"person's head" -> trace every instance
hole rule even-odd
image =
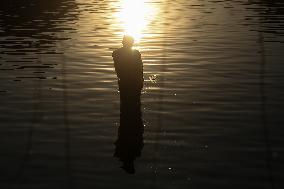
[[[124,47],[131,48],[133,46],[134,42],[134,38],[133,37],[128,35],[124,35],[122,42],[123,46]]]

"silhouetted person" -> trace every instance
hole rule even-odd
[[[120,125],[118,131],[118,138],[114,145],[116,146],[114,156],[120,159],[123,163],[122,168],[129,173],[135,173],[134,160],[141,155],[141,151],[143,147],[143,131],[144,131],[142,118],[141,117],[141,103],[140,98],[141,94],[141,90],[143,87],[143,65],[140,52],[137,50],[133,50],[132,48],[134,41],[133,37],[128,36],[124,36],[122,43],[124,46],[114,51],[112,55],[113,57],[115,69],[117,75],[120,94]]]
[[[138,101],[135,99],[140,98],[141,92],[142,87],[143,89],[143,65],[140,52],[137,50],[132,49],[133,43],[134,43],[134,39],[130,36],[124,36],[122,41],[123,47],[120,48],[114,51],[112,55],[114,61],[114,65],[116,73],[118,78],[118,82],[120,94],[120,98],[123,103],[125,100],[130,101],[136,101],[140,103],[140,100]]]

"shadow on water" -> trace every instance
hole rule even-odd
[[[143,137],[144,127],[143,125],[141,109],[140,94],[135,97],[131,97],[126,99],[121,98],[120,117],[120,125],[118,131],[118,138],[115,144],[115,150],[114,157],[117,157],[122,163],[121,167],[127,172],[131,174],[135,173],[134,161],[136,158],[141,156],[141,152],[144,144],[143,141]],[[125,91],[120,91],[123,92]]]
[[[272,149],[274,145],[272,142],[271,127],[268,123],[267,119],[267,88],[266,90],[267,85],[266,80],[267,76],[267,72],[266,70],[268,66],[267,61],[265,46],[266,42],[277,42],[283,43],[284,30],[283,29],[284,3],[280,1],[274,0],[260,0],[256,1],[248,1],[248,5],[258,5],[257,8],[250,8],[259,14],[257,16],[258,20],[258,24],[257,31],[259,35],[260,54],[261,61],[260,59],[259,82],[259,89],[261,100],[261,104],[260,108],[261,114],[261,124],[263,132],[263,136],[265,145],[265,157],[267,176],[267,180],[270,184],[270,188],[276,188],[275,169]],[[265,36],[269,36],[268,40]],[[275,119],[279,119],[277,116]]]
[[[77,13],[75,12],[77,5],[75,0],[55,0],[49,1],[27,0],[11,0],[1,2],[0,11],[0,42],[1,54],[16,54],[23,55],[28,52],[35,53],[44,53],[43,51],[51,47],[58,41],[69,39],[66,37],[61,37],[57,35],[58,33],[75,30],[75,28],[70,28],[64,27],[66,22],[74,22],[77,17]]]
[[[31,105],[32,107],[32,119],[28,129],[27,144],[24,150],[23,157],[20,161],[18,170],[15,175],[10,176],[5,172],[1,175],[9,184],[22,185],[26,180],[31,169],[31,163],[34,157],[31,153],[34,149],[35,138],[34,134],[36,129],[43,121],[43,106],[42,97],[44,85],[40,79],[55,79],[58,77],[51,77],[47,71],[53,68],[57,64],[52,64],[47,61],[42,59],[40,54],[54,54],[58,53],[63,54],[62,49],[56,48],[58,42],[68,39],[68,33],[73,32],[77,29],[69,23],[75,23],[78,15],[77,8],[77,2],[74,0],[53,0],[49,1],[27,0],[11,0],[1,2],[0,11],[0,59],[4,59],[3,64],[0,64],[2,73],[6,74],[10,74],[16,77],[17,81],[21,81],[21,79],[38,79],[40,80],[30,80],[31,84],[31,88],[22,89],[26,91],[30,90],[32,95]],[[63,112],[66,137],[65,147],[66,149],[66,177],[69,177],[69,130],[67,110],[67,95],[65,64],[66,62],[63,58],[61,70],[63,91]],[[19,83],[18,90],[22,90]],[[14,69],[19,72],[13,72]]]
[[[280,36],[284,36],[283,24],[284,8],[284,3],[283,1],[273,0],[257,0],[255,1],[249,1],[244,5],[248,5],[250,10],[252,10],[258,13],[258,21],[260,26],[262,26],[257,30],[260,32],[269,33],[267,34],[272,34],[278,37],[277,42],[283,42],[283,40],[279,39]],[[257,5],[257,7],[254,6]]]

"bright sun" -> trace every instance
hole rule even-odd
[[[116,17],[118,18],[124,30],[124,34],[130,35],[134,38],[136,42],[139,42],[140,40],[143,36],[143,31],[147,29],[146,28],[149,23],[153,18],[155,12],[153,7],[148,3],[147,4],[147,0],[120,0],[120,8],[121,8]]]

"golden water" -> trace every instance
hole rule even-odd
[[[141,188],[263,188],[283,188],[283,117],[284,79],[283,52],[284,48],[283,3],[277,2],[259,1],[151,0],[57,0],[42,2],[31,0],[27,3],[22,1],[7,1],[0,9],[0,131],[1,135],[0,152],[0,184],[1,188]],[[121,39],[124,34],[133,35],[136,41],[135,47],[141,51],[144,64],[145,85],[142,93],[142,107],[145,129],[142,156],[135,161],[136,175],[129,175],[119,168],[120,162],[112,157],[119,123],[119,94],[111,54],[113,50],[121,46]]]

